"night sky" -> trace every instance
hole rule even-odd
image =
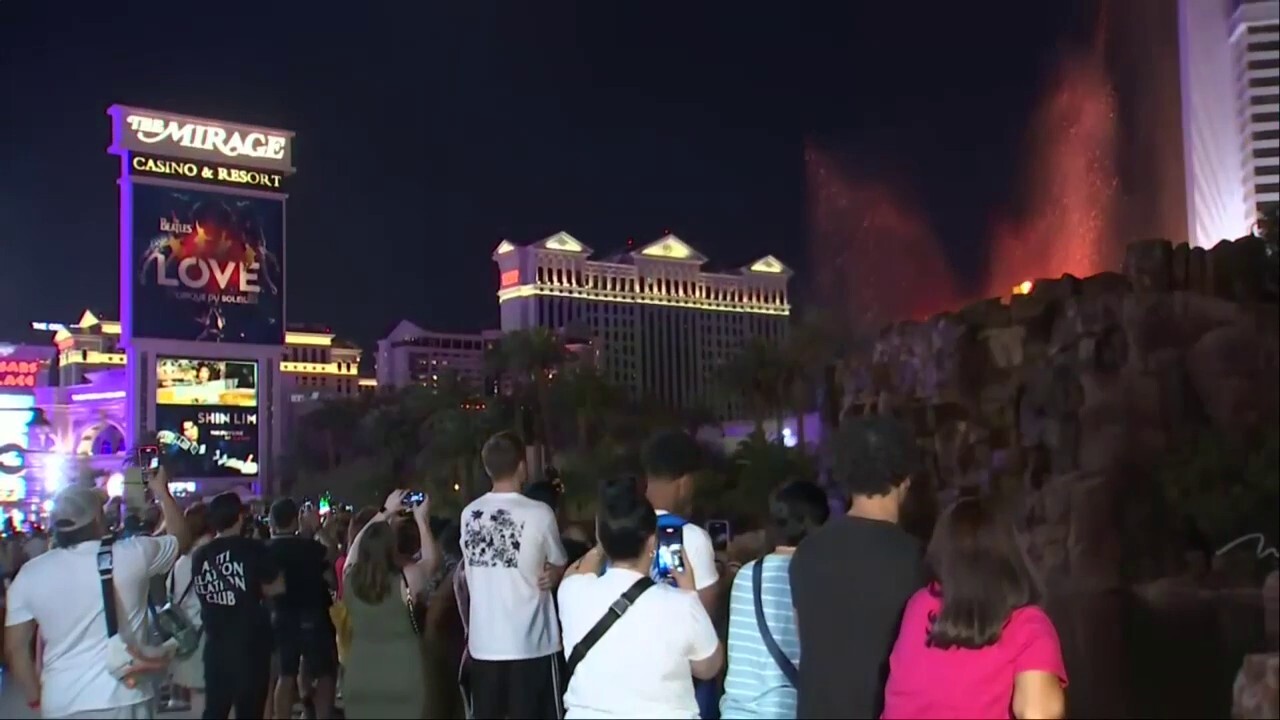
[[[296,130],[288,224],[289,321],[321,323],[366,345],[405,317],[442,331],[496,327],[496,272],[489,254],[502,237],[525,243],[564,229],[601,252],[675,232],[722,266],[736,266],[771,252],[799,271],[795,287],[803,296],[810,259],[804,160],[805,143],[816,143],[908,194],[934,227],[945,226],[947,260],[962,274],[977,271],[990,216],[1015,195],[1021,133],[1060,49],[1088,37],[1096,14],[1081,2],[813,3],[801,10],[780,4],[436,2],[352,5],[340,16],[311,3],[75,3],[0,1],[0,177],[0,339],[17,339],[30,320],[73,322],[85,306],[117,312],[117,161],[104,153],[110,138],[105,109],[113,102]]]

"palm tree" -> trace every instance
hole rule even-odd
[[[833,362],[839,351],[838,333],[829,317],[810,311],[796,326],[792,327],[787,339],[780,352],[783,397],[796,416],[798,446],[804,451],[807,447],[807,440],[804,416],[812,410],[822,384],[822,375],[827,365]]]
[[[624,398],[621,390],[613,384],[592,365],[584,365],[565,370],[556,377],[553,394],[555,407],[566,409],[576,420],[576,447],[581,453],[593,447],[593,440],[602,438],[603,428],[607,426],[608,416],[620,408]]]
[[[557,335],[545,328],[537,328],[512,332],[504,335],[491,362],[500,371],[499,375],[511,382],[513,393],[519,398],[531,398],[534,403],[535,425],[547,458],[551,458],[552,430],[550,411],[550,387],[558,372],[568,358],[563,345]]]
[[[782,414],[785,407],[783,385],[784,377],[780,351],[776,346],[761,338],[752,338],[719,369],[720,390],[727,398],[740,399],[746,413],[755,424],[756,432],[764,436],[764,420],[772,417],[777,423],[779,441],[782,434]]]

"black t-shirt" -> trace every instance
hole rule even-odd
[[[326,612],[331,602],[328,584],[326,578],[329,567],[327,549],[318,541],[294,535],[275,537],[269,541],[267,548],[277,567],[283,572],[285,579],[285,593],[272,600],[276,612],[294,614]]]
[[[192,558],[192,569],[195,580],[194,591],[200,601],[208,649],[234,652],[271,645],[270,618],[264,602],[263,586],[276,580],[280,572],[263,542],[237,536],[216,538],[196,551]]]
[[[842,516],[831,521],[801,542],[788,569],[804,661],[800,666],[797,716],[805,718],[880,718],[890,652],[895,641],[906,600],[925,583],[920,543],[894,523]]]

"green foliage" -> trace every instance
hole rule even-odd
[[[328,489],[341,502],[377,504],[395,486],[428,489],[439,512],[448,515],[489,488],[478,459],[481,445],[492,433],[507,429],[521,432],[530,412],[536,439],[545,443],[561,473],[565,494],[561,504],[567,518],[590,519],[601,479],[626,472],[638,472],[637,454],[642,442],[657,428],[676,426],[693,432],[716,421],[708,409],[676,410],[649,399],[631,397],[589,363],[577,361],[556,336],[542,329],[507,334],[487,355],[488,374],[498,378],[502,392],[497,398],[467,385],[454,373],[442,373],[432,386],[384,391],[370,398],[329,401],[302,417],[290,445],[284,485],[286,493],[316,495]],[[816,378],[830,344],[817,324],[809,324],[783,346],[753,340],[718,373],[724,392],[742,400],[757,423],[811,410]],[[789,479],[814,475],[813,461],[802,451],[766,441],[762,432],[750,437],[732,456],[720,458],[715,468],[698,481],[698,502],[709,514],[732,517],[763,515],[770,491]]]
[[[768,500],[772,492],[786,482],[799,479],[815,479],[816,469],[813,458],[799,450],[768,441],[762,433],[753,432],[729,456],[718,458],[709,471],[697,479],[694,502],[709,516],[762,519],[767,514]]]
[[[1265,533],[1269,545],[1274,546],[1280,537],[1280,520],[1276,514],[1280,503],[1280,429],[1272,428],[1251,441],[1230,438],[1217,431],[1207,430],[1168,459],[1159,469],[1157,477],[1170,510],[1180,516],[1191,516],[1217,546],[1252,533]]]

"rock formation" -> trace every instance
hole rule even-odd
[[[1122,272],[1036,281],[1029,293],[985,300],[921,322],[901,322],[884,328],[868,356],[844,363],[842,414],[895,413],[915,424],[934,484],[944,499],[963,491],[1000,492],[1019,510],[1019,525],[1029,558],[1048,588],[1083,590],[1116,588],[1171,573],[1182,560],[1168,534],[1170,521],[1151,510],[1155,467],[1172,451],[1207,428],[1238,438],[1274,430],[1280,417],[1280,316],[1277,312],[1273,247],[1252,236],[1205,250],[1155,239],[1129,245]]]

